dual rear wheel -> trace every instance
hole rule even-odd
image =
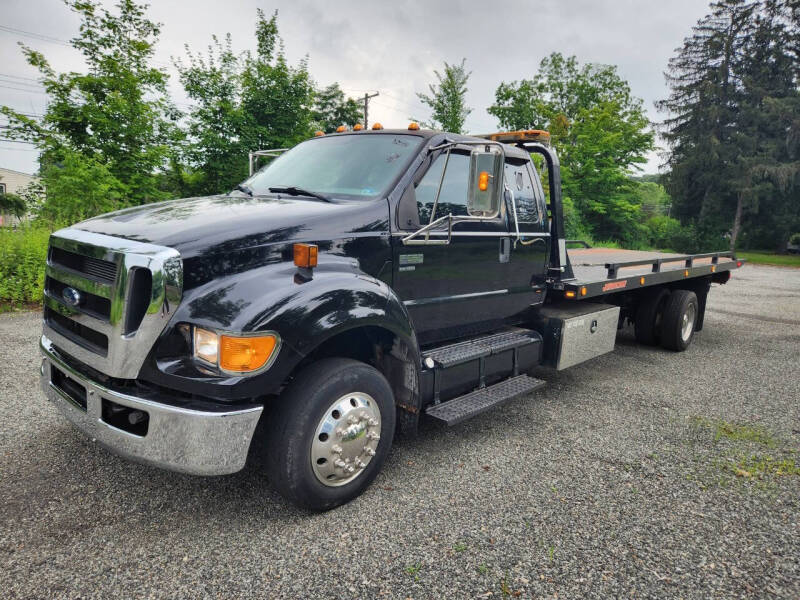
[[[685,351],[689,346],[693,338],[699,314],[699,306],[698,299],[695,293],[689,290],[678,289],[670,291],[661,287],[652,291],[640,301],[635,318],[635,333],[637,341],[646,345],[660,345],[665,348],[676,351]]]

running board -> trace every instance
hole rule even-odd
[[[536,343],[541,341],[541,336],[534,331],[523,329],[514,329],[499,333],[469,340],[433,349],[423,354],[423,358],[426,362],[431,361],[430,368],[446,369],[469,361],[499,353],[503,351]]]
[[[451,400],[430,406],[426,410],[426,415],[431,419],[448,426],[452,426],[521,395],[537,390],[545,385],[544,381],[523,374],[502,381],[489,387],[481,388]]]

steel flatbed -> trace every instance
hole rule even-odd
[[[733,252],[720,252],[691,255],[603,248],[580,248],[566,250],[575,278],[561,280],[566,298],[581,299],[594,297],[705,276],[712,276],[714,281],[724,283],[730,276],[729,271],[741,267],[744,261],[736,258]]]

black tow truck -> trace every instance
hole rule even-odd
[[[474,137],[420,130],[414,123],[406,130],[351,131],[314,137],[277,156],[229,194],[143,205],[90,219],[52,234],[46,270],[41,379],[46,394],[78,428],[102,445],[132,460],[196,475],[219,475],[240,471],[250,453],[261,453],[269,481],[289,500],[314,510],[330,509],[359,495],[372,482],[387,456],[396,433],[413,435],[423,418],[449,427],[545,384],[527,373],[538,364],[561,370],[613,350],[618,328],[632,322],[639,342],[682,352],[702,326],[707,295],[712,283],[725,283],[741,263],[730,253],[682,255],[588,248],[564,238],[558,158],[543,131],[522,131]],[[532,155],[541,156],[548,189],[545,193]]]

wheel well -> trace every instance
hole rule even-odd
[[[400,432],[409,435],[416,433],[419,414],[419,385],[418,362],[415,348],[411,348],[402,338],[389,330],[378,326],[363,326],[350,329],[328,338],[304,358],[294,369],[292,375],[319,360],[332,357],[349,358],[369,364],[379,370],[386,378],[392,389],[398,410],[398,428]]]

